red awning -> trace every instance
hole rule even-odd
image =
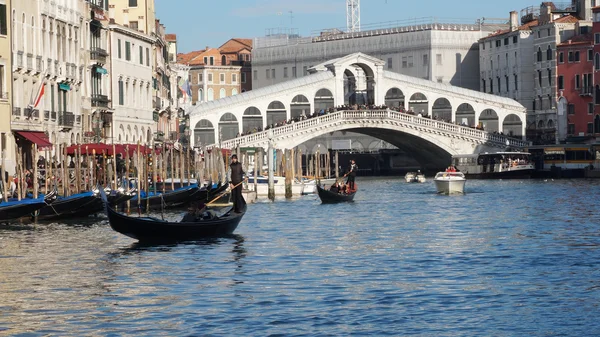
[[[48,150],[52,148],[52,144],[49,139],[47,135],[43,132],[37,131],[15,131],[16,134],[37,145],[39,150]]]
[[[81,150],[81,154],[83,155],[87,154],[91,155],[95,152],[96,155],[100,155],[105,154],[110,156],[114,155],[113,150],[113,144],[93,143],[88,144],[72,145],[67,148],[67,155],[74,155],[79,147]],[[138,144],[115,144],[114,147],[116,153],[125,156],[127,151],[129,152],[129,156],[132,156],[136,152],[138,148]],[[152,152],[149,147],[140,145],[140,153],[146,155]],[[154,152],[159,153],[159,150]]]

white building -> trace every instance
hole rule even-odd
[[[151,36],[127,27],[115,24],[109,24],[110,36],[110,45],[113,107],[114,111],[113,118],[113,138],[116,143],[135,143],[139,141],[143,143],[150,142],[155,131],[157,122],[153,117],[152,97],[153,69],[152,48],[154,40]]]
[[[518,13],[514,10],[510,15],[510,29],[502,30],[480,40],[479,44],[480,66],[480,91],[511,98],[517,101],[527,108],[529,116],[533,113],[533,103],[535,98],[533,73],[534,63],[533,40],[532,27],[538,25],[538,19],[533,19],[519,25]],[[484,114],[479,120],[486,129],[488,122]]]
[[[318,37],[302,38],[295,34],[272,34],[264,38],[256,38],[253,45],[252,55],[253,79],[253,89],[264,87],[307,75],[309,68],[326,60],[344,56],[356,52],[361,52],[385,61],[385,69],[393,72],[475,90],[479,90],[479,58],[477,41],[494,31],[507,28],[506,24],[490,24],[479,21],[475,24],[463,23],[457,24],[449,23],[427,22],[406,26],[348,33],[337,31],[322,32]]]

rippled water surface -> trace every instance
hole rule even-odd
[[[434,183],[408,184],[399,179],[362,179],[358,181],[360,190],[353,204],[323,205],[312,195],[291,201],[259,202],[250,206],[234,237],[170,245],[144,246],[111,230],[106,221],[98,218],[70,224],[0,225],[0,335],[33,336],[131,335],[146,336],[370,336],[389,335],[456,336],[591,336],[600,334],[600,233],[598,200],[600,180],[467,181],[465,196],[436,196]]]

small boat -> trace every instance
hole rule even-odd
[[[231,235],[235,230],[245,214],[247,207],[245,206],[241,213],[234,213],[232,207],[221,215],[215,214],[199,219],[194,222],[174,222],[166,221],[152,217],[132,217],[121,214],[114,210],[108,203],[105,192],[101,191],[100,193],[105,205],[105,209],[111,228],[117,232],[142,242],[161,242],[184,241],[195,240],[210,237],[221,237]]]
[[[94,203],[96,199],[96,192],[92,191],[81,193],[65,197],[59,197],[52,203],[42,208],[38,211],[37,218],[40,220],[47,220],[61,218],[71,216],[79,212],[82,207],[85,207]]]
[[[355,185],[355,190],[351,191],[352,192],[347,194],[345,193],[337,193],[327,190],[317,184],[317,191],[322,203],[334,203],[354,201],[353,200],[357,190]]]
[[[20,200],[12,200],[0,203],[0,223],[18,219],[22,217],[30,216],[40,209],[50,204],[57,199],[56,190],[44,196],[41,196],[36,199],[27,198]]]
[[[435,177],[434,180],[438,194],[460,194],[464,193],[464,188],[466,180],[465,175],[461,172],[438,172]]]
[[[426,179],[424,174],[419,171],[417,172],[408,172],[405,176],[405,181],[408,183],[422,183],[426,182]]]

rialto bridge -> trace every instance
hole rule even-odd
[[[450,155],[499,150],[509,145],[515,149],[529,145],[524,141],[526,113],[522,105],[511,99],[404,75],[384,70],[385,62],[359,52],[314,66],[303,77],[195,106],[190,112],[190,121],[193,128],[194,146],[200,147],[217,145],[223,148],[258,146],[266,147],[270,139],[276,148],[290,148],[301,145],[310,139],[337,131],[350,131],[375,137],[413,154],[420,162],[448,162]],[[325,114],[320,113],[341,105],[350,106],[387,106],[389,109],[346,109]],[[268,126],[305,116],[301,121],[264,131]],[[313,151],[304,145],[304,153]],[[319,117],[310,118],[313,113]]]

